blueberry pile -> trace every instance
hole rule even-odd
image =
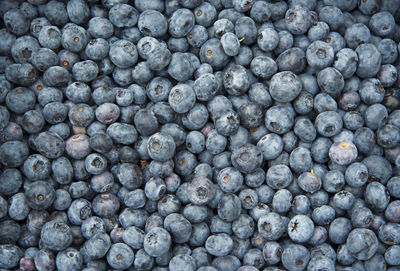
[[[348,270],[361,271],[400,270],[400,0],[0,0],[0,271],[110,271],[114,270],[193,271],[321,271]]]

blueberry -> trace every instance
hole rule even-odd
[[[272,11],[270,6],[269,3],[268,3],[261,1],[254,1],[254,2],[251,7],[250,11],[250,15],[252,19],[259,23],[265,22],[266,21],[271,17]]]
[[[204,127],[208,120],[209,114],[209,113],[205,105],[198,103],[196,103],[182,118],[182,124],[187,128],[193,130],[199,129]],[[172,112],[172,108],[168,108],[171,109]]]
[[[245,45],[249,45],[253,43],[257,38],[257,30],[256,25],[253,19],[249,17],[245,16],[243,16],[237,20],[235,24],[235,32],[236,36],[240,39],[245,39],[241,42]]]
[[[132,250],[126,244],[122,243],[114,243],[110,248],[107,254],[107,261],[109,265],[113,268],[118,269],[125,269],[132,265],[134,260],[134,254]]]
[[[146,10],[141,13],[138,19],[138,27],[141,33],[147,36],[160,37],[164,35],[167,31],[168,25],[167,21],[163,15],[158,11],[154,10]]]
[[[330,29],[328,24],[326,22],[322,21],[319,21],[312,25],[311,25],[307,34],[308,37],[311,41],[322,40],[328,35]]]
[[[247,186],[254,188],[259,187],[265,180],[265,171],[260,168],[258,169],[256,169],[253,173],[247,174],[245,176],[244,182],[245,182]]]
[[[327,172],[322,179],[322,184],[323,186],[325,191],[332,193],[337,192],[344,186],[345,182],[345,178],[343,173],[338,170],[333,170],[328,172]]]
[[[208,209],[204,206],[196,205],[192,204],[187,204],[183,210],[183,213],[184,217],[192,223],[202,223],[207,217],[210,214]]]
[[[217,16],[217,12],[216,8],[213,4],[208,2],[205,2],[200,5],[196,7],[193,11],[196,22],[196,23],[205,27],[211,26]]]
[[[287,132],[289,132],[294,123],[294,118],[293,113],[289,107],[282,105],[279,105],[271,107],[266,111],[265,118],[265,125],[268,130],[275,133],[279,134],[283,134]]]
[[[64,26],[61,38],[61,44],[64,48],[73,52],[78,52],[84,49],[85,48],[88,41],[88,35],[85,29],[80,26],[77,25],[72,23],[70,23]]]
[[[310,245],[318,246],[317,245],[325,244],[324,243],[328,238],[328,233],[325,227],[321,226],[316,226],[314,232],[313,236],[311,238],[308,242]]]
[[[0,245],[0,249],[2,257],[0,259],[0,265],[1,267],[6,269],[16,267],[18,264],[21,257],[22,259],[23,253],[19,247],[15,245],[9,244],[2,244],[4,245]]]
[[[281,102],[289,102],[295,99],[299,94],[302,89],[302,85],[300,80],[293,72],[288,71],[286,72],[281,72],[276,74],[272,77],[269,90],[271,95],[274,100]]]
[[[234,194],[223,194],[221,197],[217,207],[218,216],[222,219],[228,222],[231,222],[238,218],[240,214],[240,210],[241,202],[239,198]]]
[[[40,243],[44,248],[56,251],[61,251],[67,248],[71,244],[72,240],[72,235],[70,227],[66,223],[58,222],[53,220],[43,225],[40,236]]]
[[[77,199],[73,201],[72,202],[67,211],[68,217],[68,218],[72,224],[77,225],[81,225],[82,221],[86,219],[92,215],[92,207],[90,202],[84,199]]]
[[[378,243],[376,235],[370,230],[358,228],[359,229],[353,229],[349,234],[347,238],[346,244],[349,251],[351,255],[357,259],[362,260],[368,260],[374,255],[378,248]]]
[[[146,197],[150,200],[156,201],[162,198],[162,197],[166,191],[166,189],[165,182],[159,177],[152,177],[147,181],[145,185],[144,190]]]
[[[268,185],[272,188],[277,189],[281,189],[285,188],[290,185],[290,184],[293,180],[293,176],[292,173],[289,168],[285,165],[274,165],[268,169],[266,176],[266,181]]]
[[[150,110],[145,109],[141,109],[135,114],[134,123],[136,128],[139,133],[144,136],[150,136],[156,132],[157,132],[158,128],[158,122],[156,117],[154,113]]]
[[[213,35],[219,38],[223,36],[225,34],[230,32],[234,32],[234,24],[229,20],[225,18],[223,18],[215,21],[213,25]]]
[[[53,203],[53,207],[57,210],[61,210],[60,211],[68,209],[68,208],[70,205],[72,200],[70,195],[66,190],[62,189],[57,189],[55,192],[56,195]]]
[[[144,231],[134,226],[130,226],[123,231],[122,236],[122,240],[133,249],[139,249],[143,248],[143,242],[145,235]]]
[[[386,187],[392,197],[398,198],[398,193],[396,187],[398,186],[399,182],[399,178],[395,176],[396,177],[392,177],[388,182]]]
[[[172,53],[177,52],[185,52],[190,47],[186,38],[174,38],[172,37],[168,39],[168,47],[169,49]]]
[[[280,54],[276,60],[276,62],[277,66],[280,71],[290,71],[296,74],[300,73],[305,69],[306,65],[306,58],[305,53],[302,49],[298,48],[294,47],[296,48],[291,48],[286,50]]]
[[[387,219],[392,222],[396,222],[400,221],[399,214],[397,210],[398,207],[400,203],[400,201],[396,200],[389,203],[385,211],[385,215],[386,219]]]
[[[377,144],[385,148],[390,148],[395,147],[397,143],[399,140],[399,130],[396,126],[388,124],[389,125],[385,125],[377,131]]]
[[[372,77],[378,73],[381,63],[381,57],[379,52],[373,44],[367,43],[366,44],[362,44],[358,46],[355,50],[359,57],[359,62],[358,67],[356,72],[359,77],[364,78]]]
[[[50,162],[48,159],[41,155],[37,154],[33,154],[28,157],[24,162],[24,164],[22,168],[23,174],[31,180],[39,180],[46,179],[50,174]]]
[[[315,68],[320,69],[330,66],[333,63],[334,59],[334,52],[332,47],[328,44],[322,41],[317,40],[311,43],[307,49],[306,54],[307,61],[310,66]]]
[[[172,36],[176,38],[183,37],[187,35],[193,27],[195,23],[195,18],[192,12],[188,9],[184,8],[180,8],[175,11],[170,17],[168,22],[169,26],[168,27],[168,31],[171,35]]]
[[[212,265],[219,269],[226,267],[227,269],[236,270],[240,268],[241,264],[240,265],[240,260],[236,257],[231,255],[227,255],[227,256],[216,257],[212,262]]]
[[[390,63],[391,64],[397,59],[398,55],[397,45],[396,44],[392,39],[384,38],[377,44],[377,48],[381,55],[381,62],[382,64],[386,64]]]
[[[17,193],[10,198],[8,209],[8,214],[10,218],[16,221],[20,221],[26,218],[27,217],[30,210],[29,205],[28,207],[27,202],[24,194],[22,193]]]
[[[192,271],[196,270],[196,263],[194,259],[194,258],[189,255],[177,255],[172,258],[171,259],[169,263],[169,268],[175,270],[187,270]]]
[[[180,192],[185,193],[186,188],[182,185],[177,189],[176,194],[177,192],[178,196],[170,195],[171,194],[167,194],[157,203],[159,213],[163,216],[167,216],[169,214],[176,212],[180,209],[181,205],[180,200],[182,200],[180,193],[179,195]],[[186,202],[189,202],[189,199],[186,199]]]
[[[38,17],[31,20],[29,28],[30,33],[33,37],[37,38],[41,30],[44,26],[48,26],[51,25],[51,24],[46,17]]]
[[[79,251],[75,249],[71,248],[69,248],[61,252],[57,253],[56,260],[56,266],[58,270],[81,270],[83,264],[83,260],[81,255]]]
[[[175,152],[175,149],[176,145],[173,138],[169,135],[161,132],[162,133],[158,133],[154,134],[148,139],[147,144],[147,150],[151,158],[160,161],[165,161],[171,159]]]
[[[6,29],[10,32],[16,35],[20,36],[28,32],[29,28],[29,20],[21,10],[17,9],[11,9],[4,13],[3,18]]]
[[[111,37],[113,35],[114,29],[113,25],[108,19],[100,17],[93,17],[89,20],[88,25],[88,33],[95,38],[102,38],[107,39]]]
[[[362,161],[367,167],[370,180],[375,180],[379,181],[384,184],[389,180],[392,170],[392,166],[391,166],[389,161],[382,157],[374,155],[371,155],[366,158]]]
[[[93,200],[92,204],[94,213],[101,217],[109,218],[115,215],[117,211],[118,211],[120,207],[120,203],[119,200],[114,194],[110,193],[104,193],[96,196]]]
[[[135,45],[132,43],[126,40],[119,40],[111,45],[109,53],[110,59],[115,65],[121,68],[127,68],[133,66],[137,61],[138,57],[138,53]]]
[[[234,34],[230,32],[226,33],[221,37],[221,44],[224,51],[228,56],[234,56],[238,54],[239,53],[240,43],[238,37]]]
[[[270,241],[278,240],[282,235],[285,231],[284,227],[284,223],[281,216],[276,213],[272,212],[260,217],[257,223],[259,233],[265,238]]]
[[[136,252],[134,262],[134,267],[138,269],[149,269],[153,266],[154,262],[153,258],[147,254],[144,250],[145,249],[141,249]]]
[[[329,156],[333,162],[334,162],[340,165],[347,165],[353,162],[357,158],[358,152],[356,146],[351,142],[341,141],[343,142],[339,142],[332,144],[329,150]]]
[[[277,72],[278,68],[277,63],[271,58],[267,56],[257,56],[251,60],[250,67],[251,70],[254,75],[262,79],[267,79],[274,75]]]
[[[322,185],[321,179],[315,174],[308,172],[303,172],[298,178],[298,184],[300,188],[306,192],[313,193],[317,191],[321,188],[321,183]]]
[[[171,90],[172,86],[171,82],[166,78],[162,77],[155,77],[147,84],[146,89],[146,93],[150,100],[156,103],[157,102],[166,101],[168,97],[169,91]]]
[[[38,40],[41,46],[47,48],[54,50],[55,50],[60,47],[61,43],[62,34],[59,28],[55,26],[50,25],[48,26],[43,26],[38,34]]]
[[[304,246],[296,244],[291,244],[285,248],[281,254],[281,259],[283,266],[289,270],[300,270],[305,268],[310,260],[310,253]]]
[[[289,164],[292,170],[296,172],[297,173],[305,172],[306,171],[310,171],[312,166],[312,159],[311,154],[309,150],[303,147],[298,147],[292,151],[289,157]]]
[[[163,178],[167,176],[172,173],[174,168],[174,164],[173,160],[168,160],[164,162],[154,160],[149,164],[148,171],[151,176],[158,176]]]
[[[223,49],[219,39],[215,38],[212,38],[207,41],[201,46],[199,54],[201,62],[210,64],[213,68],[220,69],[224,67],[229,61],[229,56],[226,55]]]
[[[73,177],[73,168],[71,163],[67,158],[63,156],[53,160],[51,165],[52,169],[52,176],[56,182],[60,183],[61,184],[67,184],[71,182]]]
[[[52,124],[56,124],[62,122],[67,118],[68,114],[68,110],[67,106],[62,103],[58,102],[51,102],[47,104],[43,107],[42,113],[44,118],[48,123]]]
[[[255,214],[258,212],[256,206],[258,206],[258,196],[256,192],[254,190],[250,189],[244,189],[239,193],[239,197],[242,203],[242,208],[250,210],[250,212],[254,211],[254,215],[251,216],[259,216]],[[262,213],[264,209],[262,207],[261,209],[261,213]],[[262,205],[258,207],[261,207],[265,205]]]
[[[32,208],[38,210],[42,210],[48,208],[53,202],[55,198],[55,191],[53,187],[52,187],[50,183],[43,181],[35,181],[37,182],[33,182],[26,188],[25,195],[27,199],[27,204]]]
[[[395,21],[393,16],[392,15],[392,14],[387,11],[380,11],[382,12],[378,12],[371,16],[371,18],[369,22],[369,27],[374,34],[381,37],[385,37],[389,35],[392,32],[395,25]]]
[[[316,130],[314,127],[313,123],[307,118],[298,118],[296,122],[294,128],[294,133],[298,136],[301,141],[311,143],[315,140],[316,136]]]
[[[175,52],[177,53],[172,54],[168,67],[168,74],[174,79],[181,82],[188,81],[186,80],[190,79],[195,69],[194,68],[189,56],[184,53],[179,52]]]
[[[46,87],[41,89],[37,97],[37,99],[38,101],[41,106],[45,106],[47,104],[53,102],[62,102],[63,98],[63,93],[57,88],[50,87]]]
[[[40,249],[34,258],[35,267],[39,270],[50,270],[55,269],[56,265],[54,257],[54,255],[50,250],[44,249]]]
[[[69,19],[73,22],[77,24],[82,24],[87,22],[89,18],[90,12],[89,7],[86,2],[85,2],[81,0],[72,0],[74,1],[69,1],[66,6]]]
[[[109,250],[111,245],[111,241],[109,235],[105,233],[100,232],[96,234],[95,234],[89,239],[85,242],[82,248],[81,247],[81,254],[86,254],[89,259],[99,259],[106,255],[107,251]],[[84,253],[82,253],[83,249]]]
[[[187,112],[194,106],[196,97],[193,89],[190,85],[186,84],[179,84],[172,88],[169,94],[168,101],[173,110],[178,113],[185,113]]]
[[[308,197],[304,195],[298,195],[296,196],[295,196],[292,202],[292,208],[291,206],[292,211],[296,214],[305,214],[309,211],[310,207],[310,201]]]
[[[75,159],[83,159],[88,155],[89,155],[91,150],[90,148],[89,141],[89,137],[83,134],[78,134],[71,137],[66,141],[65,146],[65,150],[67,154],[71,157]]]
[[[231,161],[233,166],[241,172],[244,173],[250,173],[254,172],[257,168],[261,166],[262,162],[262,155],[261,151],[256,148],[256,146],[250,144],[246,144],[232,152]]]
[[[188,191],[189,195],[188,195],[190,200],[193,204],[197,204],[201,205],[209,203],[215,196],[215,191],[214,184],[208,179],[204,177],[200,176],[191,180],[188,185]]]
[[[324,136],[329,137],[333,136],[339,133],[342,128],[343,124],[343,122],[340,116],[337,112],[331,111],[326,111],[319,114],[318,115],[315,121],[315,125],[318,132],[319,133]]]
[[[29,153],[29,151],[28,147],[24,142],[18,141],[10,141],[3,143],[0,147],[0,155],[2,163],[4,166],[13,167],[17,167],[21,166],[28,157]]]
[[[394,246],[390,246],[385,252],[384,257],[385,257],[385,261],[390,265],[398,265],[399,245],[395,245]]]
[[[85,168],[88,173],[96,175],[100,174],[104,172],[105,172],[107,165],[107,160],[101,155],[96,153],[92,153],[85,157]]]
[[[398,76],[397,71],[393,65],[389,64],[384,64],[386,65],[382,65],[377,75],[377,77],[381,82],[383,87],[392,87],[395,82]]]
[[[312,236],[314,232],[314,224],[313,222],[308,216],[304,215],[296,215],[289,221],[288,228],[288,234],[291,240],[295,242],[302,243],[307,242]]]
[[[262,254],[265,261],[268,265],[272,265],[276,264],[280,262],[283,251],[283,250],[280,244],[274,241],[268,241],[270,242],[266,242],[262,250]]]
[[[260,268],[265,265],[265,262],[262,253],[262,251],[256,248],[252,248],[254,249],[249,249],[247,253],[243,256],[243,263],[244,265],[240,268],[237,270],[254,270],[252,269],[247,269],[250,267],[255,268],[253,269],[259,270],[256,268]]]
[[[169,233],[164,228],[158,227],[156,227],[149,230],[145,236],[143,244],[145,250],[147,254],[151,255],[149,256],[157,257],[162,255],[168,251],[171,245],[171,237]]]
[[[109,48],[109,44],[108,43],[105,39],[99,38],[98,39],[94,39],[89,42],[86,47],[85,50],[86,55],[92,60],[97,61],[95,60],[100,60],[104,58],[108,55]]]
[[[165,45],[161,44],[155,48],[149,54],[146,62],[149,69],[155,71],[160,71],[162,70],[169,65],[172,60],[171,58],[171,54],[170,52]],[[179,75],[174,74],[177,76]],[[176,61],[176,59],[173,60]]]
[[[127,145],[135,143],[137,139],[137,132],[134,126],[130,124],[124,123],[120,123],[116,122],[112,124],[107,128],[106,133],[112,138],[114,142]]]
[[[286,189],[279,189],[274,195],[272,201],[272,207],[274,211],[274,212],[282,214],[286,213],[291,208],[291,204],[293,197],[290,191]]]
[[[62,49],[64,50],[59,51],[58,54],[60,62],[60,66],[68,70],[69,71],[71,70],[73,65],[77,62],[79,61],[79,56],[75,53],[68,50]]]
[[[67,69],[63,67],[56,66],[52,66],[45,71],[43,75],[43,80],[45,84],[49,86],[60,87],[66,86],[69,82],[71,76]]]
[[[16,63],[21,63],[28,62],[31,60],[33,52],[39,49],[40,49],[40,47],[38,41],[34,38],[30,36],[25,35],[16,39],[11,48],[11,54],[13,58]]]
[[[221,257],[219,256],[224,256],[228,255],[230,251],[231,251],[233,246],[233,242],[230,236],[225,233],[221,233],[217,234],[214,234],[207,238],[205,245],[207,252],[214,256]]]

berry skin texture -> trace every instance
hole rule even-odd
[[[0,270],[41,271],[171,270],[178,271],[269,271],[398,270],[400,265],[400,0],[167,0],[0,0]]]
[[[352,142],[348,142],[344,141],[343,142],[339,142],[332,144],[329,150],[329,156],[331,160],[337,164],[342,165],[347,165],[352,163],[357,158],[358,152],[356,147]]]
[[[296,215],[289,221],[288,226],[288,234],[289,236],[294,242],[301,243],[307,242],[312,236],[314,232],[314,224],[312,220],[307,216],[303,215]]]

